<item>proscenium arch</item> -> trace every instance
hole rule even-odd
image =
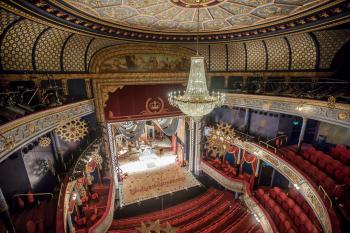
[[[90,61],[88,65],[89,67],[88,69],[90,73],[100,73],[100,67],[103,62],[113,57],[121,56],[125,55],[146,54],[174,55],[190,59],[191,57],[196,55],[195,51],[188,48],[181,47],[174,45],[165,45],[143,44],[120,44],[104,48],[94,54]]]

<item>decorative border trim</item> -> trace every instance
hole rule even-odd
[[[226,94],[226,102],[225,104],[231,107],[241,107],[261,110],[264,111],[269,111],[304,117],[329,123],[338,125],[343,127],[350,128],[350,105],[346,104],[336,103],[334,109],[328,108],[328,102],[324,101],[305,99],[290,98],[286,97],[274,96],[254,95],[240,94]]]
[[[243,181],[232,178],[227,177],[215,169],[205,162],[203,161],[201,161],[200,166],[203,172],[204,172],[208,175],[215,180],[224,187],[229,190],[240,193],[244,193],[245,191],[245,186]]]
[[[0,141],[0,162],[4,160],[9,154],[18,149],[24,144],[56,128],[59,124],[63,122],[68,121],[88,115],[94,112],[95,108],[93,100],[86,100],[79,102],[75,103],[66,105],[43,111],[26,116],[19,119],[0,126],[0,133],[4,138],[13,140],[13,145],[7,148],[3,140]]]

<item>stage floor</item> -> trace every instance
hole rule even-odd
[[[184,168],[175,163],[176,155],[169,153],[164,153],[163,155],[159,156],[150,151],[139,155],[137,161],[135,158],[128,162],[127,161],[123,161],[120,167],[124,173],[127,173],[127,177],[119,184],[120,200],[121,206],[129,205],[135,203],[145,200],[161,196],[200,185],[200,184],[193,175]]]

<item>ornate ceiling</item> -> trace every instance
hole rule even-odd
[[[197,10],[199,6],[200,31],[199,42],[239,41],[262,37],[273,37],[279,35],[285,35],[294,32],[319,30],[346,23],[350,21],[350,2],[346,0],[201,0],[200,5],[196,5],[197,0],[55,0],[51,1],[41,0],[9,0],[0,2],[1,6],[26,18],[30,18],[36,21],[40,20],[44,24],[58,28],[101,37],[138,41],[153,41],[171,43],[197,41],[196,27]]]
[[[275,22],[283,18],[291,17],[319,6],[330,1],[326,0],[202,0],[198,4],[196,0],[64,0],[70,6],[79,10],[98,19],[104,20],[132,28],[143,29],[159,32],[191,32],[196,31],[197,25],[197,7],[199,7],[200,32],[210,32],[240,29],[251,26],[256,26],[275,21]]]

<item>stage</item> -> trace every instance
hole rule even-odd
[[[146,148],[138,153],[133,153],[127,158],[120,160],[120,167],[124,175],[126,174],[122,182],[119,183],[119,189],[120,205],[123,206],[128,205],[150,199],[177,192],[181,190],[188,189],[192,187],[199,186],[200,184],[193,175],[184,168],[180,167],[176,162],[176,155],[169,151],[164,152],[160,154],[150,148]]]

